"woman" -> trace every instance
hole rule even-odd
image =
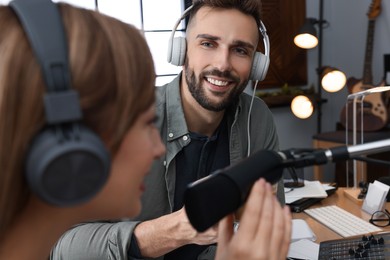
[[[150,52],[145,41],[137,29],[113,19],[94,12],[76,8],[63,4],[59,5],[68,40],[72,87],[79,93],[84,123],[102,139],[111,155],[111,171],[106,184],[96,196],[85,204],[69,207],[55,207],[44,202],[31,192],[25,181],[23,161],[32,138],[45,124],[42,96],[46,90],[39,66],[17,17],[9,7],[0,6],[0,107],[0,164],[1,168],[0,179],[0,259],[43,259],[48,256],[51,248],[61,234],[75,224],[85,220],[102,219],[111,219],[135,216],[140,210],[140,198],[142,191],[142,182],[153,160],[166,152],[154,123],[155,116],[154,105],[154,66]]]
[[[62,233],[78,222],[101,219],[115,219],[135,216],[141,211],[140,199],[143,189],[143,178],[148,172],[153,160],[165,153],[165,148],[154,125],[155,116],[154,99],[154,85],[155,75],[152,57],[144,39],[137,29],[114,19],[89,10],[80,9],[64,4],[58,4],[65,28],[68,41],[72,86],[79,93],[84,124],[94,131],[103,141],[111,156],[111,166],[109,178],[98,194],[86,203],[69,207],[58,207],[44,202],[29,189],[24,176],[24,159],[32,139],[45,125],[44,111],[42,97],[46,91],[40,69],[18,19],[10,7],[0,6],[0,188],[0,259],[43,259],[48,257],[51,248]],[[256,209],[259,213],[270,209],[272,213],[282,214],[278,222],[282,228],[279,233],[289,236],[289,217],[272,198],[272,193],[267,185],[262,181],[255,185],[257,193],[253,194],[249,209]],[[239,257],[242,253],[242,248],[231,242],[234,238],[230,232],[233,219],[227,218],[219,231],[227,235],[221,241],[221,250]],[[245,221],[243,216],[242,227],[246,224],[260,226],[258,221]],[[286,239],[279,239],[276,245],[286,245]],[[243,233],[248,228],[240,228],[239,232]],[[245,255],[253,253],[245,249]],[[248,217],[254,212],[246,211]],[[241,239],[252,239],[253,236],[245,237]],[[270,226],[274,226],[274,222],[271,218]],[[272,234],[268,232],[260,236]],[[221,259],[226,257],[220,253]]]

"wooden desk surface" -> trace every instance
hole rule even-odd
[[[339,188],[336,192],[325,199],[314,205],[310,208],[333,205],[336,205],[361,218],[368,221],[370,219],[371,215],[360,209],[362,205],[357,202],[352,200],[346,196],[344,192],[347,188]],[[294,219],[302,219],[306,221],[317,237],[316,243],[329,240],[338,239],[343,238],[305,213],[303,212],[301,213],[293,213],[292,215]],[[390,211],[390,203],[386,203],[386,208]],[[382,227],[383,231],[390,231],[390,226],[383,229]]]

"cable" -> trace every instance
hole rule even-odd
[[[252,95],[251,101],[248,114],[247,127],[248,146],[247,152],[247,156],[251,155],[250,154],[250,126],[251,114],[254,98],[256,91],[258,83],[258,80],[256,80]]]

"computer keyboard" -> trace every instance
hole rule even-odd
[[[335,205],[331,206],[326,206],[315,208],[308,209],[304,210],[304,212],[318,221],[343,237],[347,237],[366,234],[381,231],[383,230],[358,217],[339,207]]]

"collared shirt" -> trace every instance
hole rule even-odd
[[[217,170],[224,168],[230,164],[229,157],[227,122],[224,118],[219,126],[213,136],[210,137],[191,132],[190,133],[190,144],[184,147],[176,156],[176,180],[174,202],[174,206],[173,211],[177,211],[183,207],[183,202],[185,190],[188,184],[204,177]],[[187,259],[189,260],[193,259],[196,260],[201,253],[209,247],[205,246],[190,244],[179,248],[165,255],[165,260]]]
[[[185,189],[190,183],[200,179],[219,169],[221,169],[229,165],[229,156],[228,137],[226,120],[222,120],[221,124],[217,129],[213,136],[210,137],[192,132],[190,132],[190,144],[184,147],[176,156],[176,180],[173,211],[177,211],[183,207],[183,201]]]

